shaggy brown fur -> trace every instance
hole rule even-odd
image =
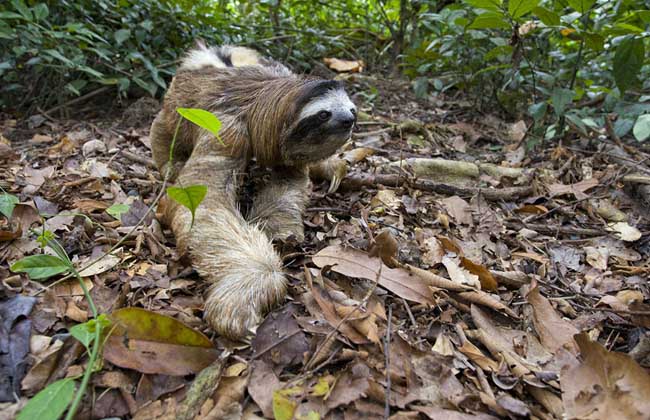
[[[284,239],[293,235],[299,240],[303,239],[302,213],[307,203],[309,190],[308,165],[332,155],[348,138],[340,135],[324,138],[320,143],[296,141],[296,136],[309,128],[299,126],[298,115],[303,105],[333,83],[297,76],[280,64],[259,57],[255,52],[244,48],[228,47],[210,50],[203,47],[190,53],[175,77],[165,97],[163,108],[154,121],[151,130],[151,143],[154,160],[164,174],[167,168],[171,142],[179,118],[176,107],[202,108],[212,112],[222,121],[221,136],[224,146],[210,134],[187,121],[181,121],[173,157],[172,176],[178,185],[203,184],[208,186],[208,192],[204,202],[197,208],[194,226],[190,231],[191,216],[187,209],[169,200],[164,205],[165,220],[172,226],[180,251],[190,253],[193,264],[200,275],[212,283],[206,296],[205,318],[218,333],[233,339],[243,338],[253,326],[259,323],[266,312],[285,297],[286,287],[281,260],[273,248],[271,239]],[[266,185],[256,193],[246,221],[238,209],[238,197],[242,176],[253,157],[259,165],[273,167],[274,174]],[[206,56],[212,50],[214,57]]]

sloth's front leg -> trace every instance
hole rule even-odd
[[[271,178],[253,198],[253,203],[247,219],[254,224],[258,224],[267,234],[269,238],[283,240],[293,236],[299,241],[304,240],[303,213],[309,199],[309,192],[310,184],[306,168],[281,168],[273,171]]]
[[[245,221],[236,206],[236,179],[242,168],[241,161],[221,156],[203,155],[199,148],[189,159],[179,175],[177,184],[187,186],[197,184],[208,185],[207,195],[196,211],[194,224],[191,228],[191,215],[187,209],[175,203],[169,203],[169,208],[165,209],[166,217],[170,221],[181,251],[189,253],[193,266],[201,276],[212,284],[206,294],[204,318],[220,334],[232,339],[240,339],[247,335],[250,328],[256,326],[270,309],[283,299],[286,293],[286,284],[281,261],[271,242],[261,230]]]

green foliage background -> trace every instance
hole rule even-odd
[[[47,1],[13,0],[0,4],[0,108],[33,113],[37,105],[46,109],[102,87],[118,96],[162,95],[183,51],[198,37],[212,43],[247,44],[288,63],[298,71],[312,72],[326,56],[364,60],[370,72],[411,79],[416,95],[421,96],[459,89],[475,100],[478,109],[498,109],[514,119],[527,115],[536,121],[540,136],[552,137],[569,125],[582,132],[603,124],[603,115],[612,111],[619,115],[615,128],[619,135],[633,133],[640,141],[650,137],[650,69],[648,65],[650,12],[650,0],[364,0],[279,0],[251,1],[215,0],[115,0]]]

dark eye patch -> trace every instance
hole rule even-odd
[[[297,125],[291,133],[288,138],[289,141],[299,141],[305,138],[310,134],[317,132],[323,131],[322,127],[327,120],[323,121],[320,117],[318,113],[302,119]]]
[[[332,114],[330,111],[322,110],[317,114],[319,119],[324,122],[330,119],[330,118]]]

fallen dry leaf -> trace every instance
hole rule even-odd
[[[571,323],[561,318],[553,308],[548,300],[541,295],[535,282],[526,297],[533,310],[533,323],[542,343],[550,352],[555,352],[560,348],[565,348],[575,354],[577,354],[577,347],[573,337],[579,332]]]
[[[197,373],[210,364],[218,357],[218,351],[214,347],[212,343],[205,335],[186,326],[176,319],[138,308],[124,308],[114,312],[109,316],[115,328],[106,343],[104,350],[104,357],[113,364],[146,373],[156,373],[179,376]]]
[[[364,62],[361,60],[344,60],[336,58],[323,58],[323,62],[330,68],[338,72],[362,72],[364,67]]]
[[[623,353],[607,351],[603,346],[590,340],[587,334],[580,334],[575,337],[583,361],[576,365],[566,367],[561,373],[560,380],[562,391],[562,398],[566,412],[567,418],[592,419],[637,419],[650,418],[650,375],[631,358]]]
[[[339,246],[332,246],[322,250],[311,259],[319,267],[331,266],[332,271],[351,277],[362,278],[374,281],[378,280],[379,285],[403,298],[420,303],[434,303],[427,283],[417,276],[412,275],[406,270],[399,268],[392,269],[384,266],[378,258],[370,258],[367,253],[350,248],[346,248]]]
[[[643,234],[635,227],[631,226],[626,222],[608,223],[608,230],[617,234],[618,239],[628,242],[633,242],[639,240]]]
[[[563,184],[552,184],[547,186],[549,193],[552,197],[555,196],[559,196],[567,194],[572,194],[578,199],[585,199],[589,196],[585,192],[597,186],[599,183],[598,179],[594,178],[590,178],[576,183],[567,185]]]

